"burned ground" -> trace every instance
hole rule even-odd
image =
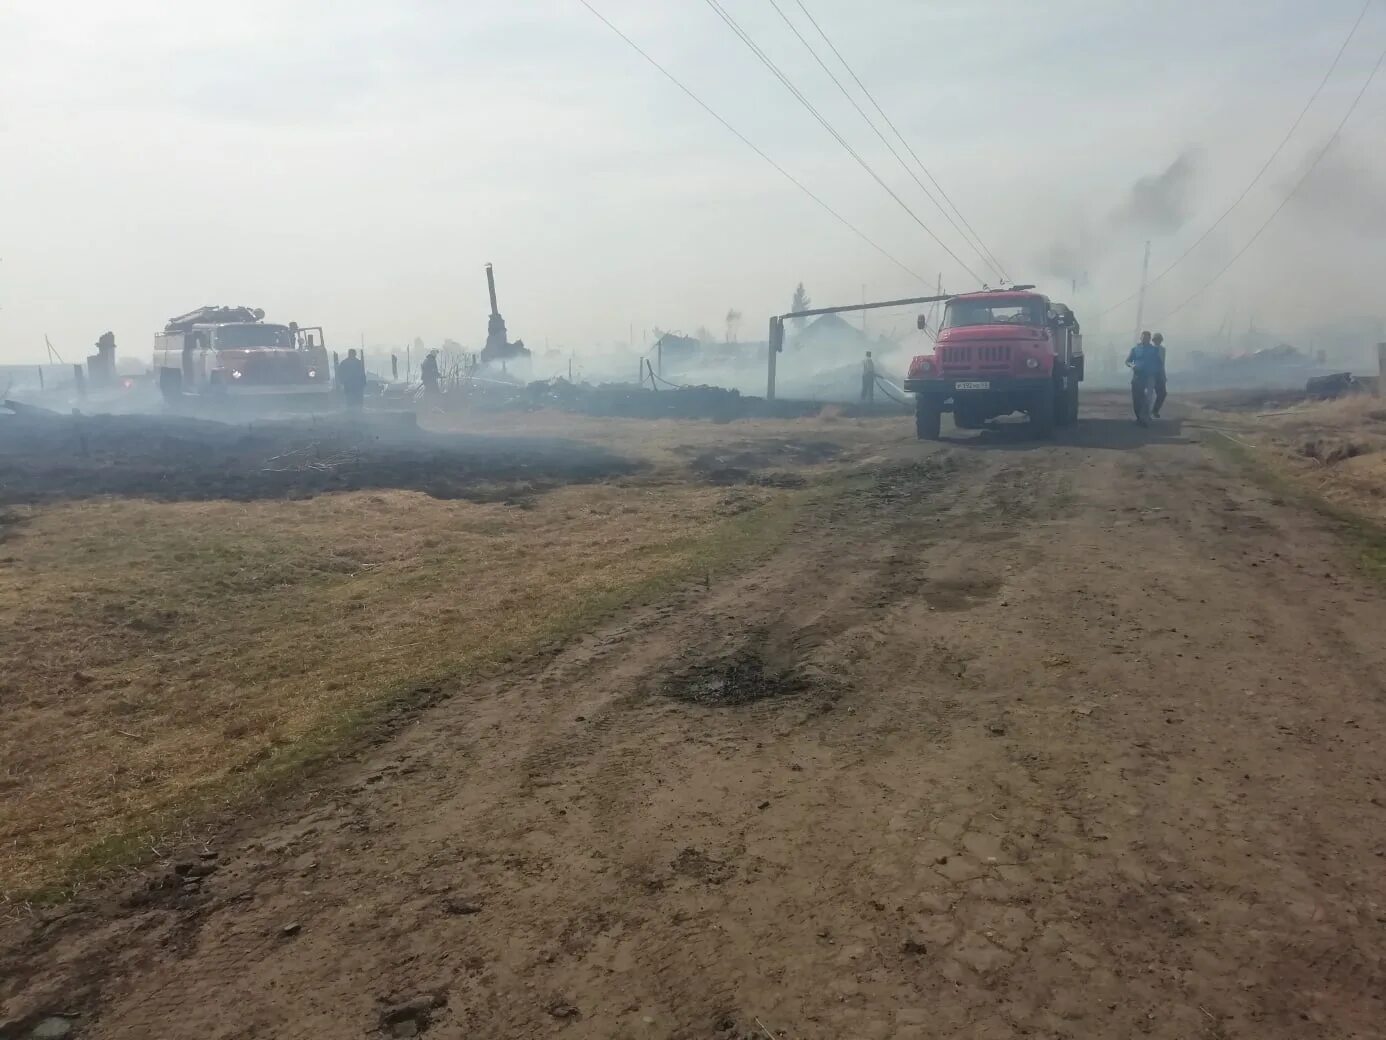
[[[594,445],[554,438],[493,437],[352,424],[341,419],[280,421],[235,425],[186,418],[137,415],[4,417],[0,435],[0,506],[42,503],[110,495],[145,497],[165,501],[299,499],[329,492],[376,490],[416,490],[439,499],[499,501],[535,494],[564,484],[583,483],[635,473],[640,463]]]
[[[679,670],[665,679],[660,686],[660,693],[675,700],[710,707],[732,707],[804,693],[811,685],[809,679],[791,669],[778,666],[767,660],[761,652],[751,647],[745,647],[718,660],[690,665]]]
[[[517,390],[512,400],[492,394],[494,407],[511,407],[518,401],[590,416],[647,419],[706,419],[721,423],[749,419],[803,419],[818,416],[826,407],[853,418],[880,417],[899,414],[903,408],[898,401],[826,404],[821,401],[797,399],[766,399],[715,386],[680,386],[663,381],[658,391],[652,393],[637,385],[608,384],[594,386],[558,379],[529,384],[522,397]]]

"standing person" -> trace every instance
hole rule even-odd
[[[1144,406],[1144,396],[1159,371],[1160,361],[1160,350],[1152,341],[1151,333],[1145,330],[1141,335],[1140,342],[1131,349],[1125,362],[1132,370],[1132,400],[1136,421],[1142,425],[1147,425]]]
[[[861,401],[865,403],[873,402],[874,396],[876,373],[872,353],[868,350],[862,363],[861,390]]]
[[[348,351],[348,356],[337,365],[337,382],[342,391],[347,409],[354,412],[363,410],[366,375],[363,360],[357,356],[357,350],[353,348]]]
[[[437,358],[438,353],[436,349],[428,352],[421,365],[420,372],[426,402],[436,408],[441,394],[441,376]]]
[[[1160,418],[1161,409],[1167,397],[1166,352],[1164,345],[1164,338],[1162,333],[1156,332],[1152,339],[1153,345],[1159,350],[1159,367],[1155,377],[1155,398],[1153,403],[1152,414],[1155,419]]]

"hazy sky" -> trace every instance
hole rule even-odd
[[[336,343],[485,338],[484,262],[494,261],[510,330],[533,346],[606,346],[651,328],[719,327],[729,307],[745,313],[742,338],[756,338],[802,279],[817,304],[914,294],[926,289],[835,222],[647,65],[575,0],[370,0],[180,0],[5,0],[0,18],[0,360],[41,359],[45,331],[70,360],[112,328],[125,356],[143,356],[165,318],[203,303],[249,303],[280,320],[325,325]],[[1072,302],[1086,319],[1135,288],[1143,238],[1155,237],[1155,270],[1179,253],[1246,184],[1312,92],[1361,7],[1361,0],[1231,2],[1176,0],[804,0],[952,197],[1014,276],[1071,295],[1054,277],[1070,261],[1092,278]],[[1314,179],[1222,285],[1169,328],[1216,327],[1230,312],[1289,329],[1316,316],[1313,290],[1333,287],[1336,313],[1386,312],[1386,72],[1382,73]],[[752,139],[929,283],[941,272],[949,290],[976,284],[840,149],[700,0],[596,0],[592,2]],[[1332,131],[1386,43],[1386,4],[1377,2],[1298,136],[1237,214],[1153,294],[1152,312],[1179,301],[1251,235]],[[722,2],[910,205],[977,271],[983,270],[763,0]],[[1132,186],[1183,158],[1158,199],[1132,200]],[[1103,321],[1115,335],[1135,321],[1129,305]],[[778,0],[815,43],[795,0]],[[912,325],[905,314],[881,318],[881,327]]]

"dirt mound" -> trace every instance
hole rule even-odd
[[[672,699],[714,707],[732,707],[802,693],[809,687],[808,680],[791,672],[777,669],[770,665],[755,651],[744,650],[726,659],[693,666],[669,678],[662,684],[661,692]]]
[[[184,418],[140,415],[76,416],[9,417],[0,446],[0,505],[113,495],[179,500],[303,498],[327,492],[372,489],[418,490],[440,499],[505,500],[569,483],[589,482],[635,471],[640,465],[595,446],[559,440],[432,433],[416,429],[353,424],[339,418],[269,422],[241,426]]]

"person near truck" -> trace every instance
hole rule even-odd
[[[1143,397],[1148,387],[1152,385],[1160,368],[1160,349],[1152,342],[1152,334],[1148,331],[1142,331],[1139,342],[1130,350],[1125,364],[1132,369],[1132,401],[1137,421],[1144,424]]]
[[[438,350],[430,350],[421,364],[420,372],[425,400],[435,405],[441,395],[441,375],[437,359]]]
[[[867,351],[862,364],[861,389],[861,401],[866,403],[873,402],[876,379],[876,372],[872,352]]]
[[[1166,354],[1163,333],[1157,332],[1152,336],[1152,342],[1159,350],[1159,368],[1155,378],[1155,397],[1152,409],[1152,414],[1155,419],[1160,418],[1161,409],[1167,397]]]
[[[337,365],[337,380],[342,392],[346,406],[350,411],[363,411],[366,374],[363,360],[357,356],[357,349],[350,349],[346,358]]]

